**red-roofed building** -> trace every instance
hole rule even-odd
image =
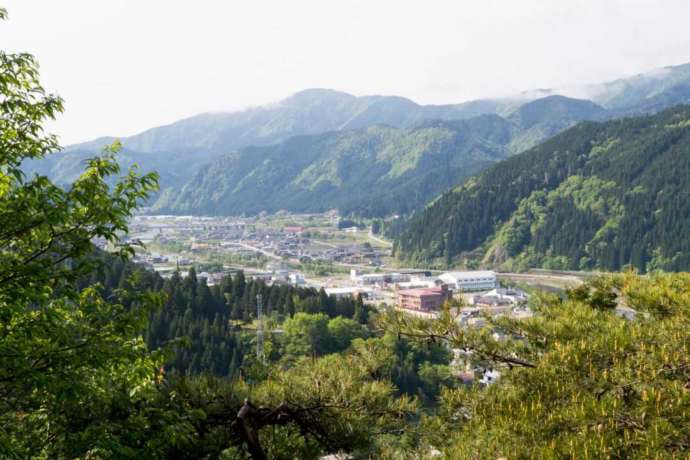
[[[419,289],[398,290],[398,305],[403,308],[420,311],[427,311],[438,310],[444,302],[450,298],[451,294],[447,286],[444,284],[438,287]]]

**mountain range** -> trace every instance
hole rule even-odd
[[[302,212],[319,212],[338,207],[344,214],[354,213],[365,216],[382,216],[394,213],[409,213],[422,206],[431,198],[456,184],[459,179],[469,176],[510,155],[509,144],[515,133],[513,124],[495,115],[486,115],[465,120],[421,122],[410,128],[394,128],[384,125],[375,125],[359,130],[334,131],[312,136],[296,136],[275,145],[244,148],[216,160],[207,168],[203,168],[177,192],[165,191],[154,207],[159,213],[198,213],[212,215],[254,214],[263,211],[274,212],[283,209]]]
[[[354,96],[333,90],[317,89],[301,91],[277,103],[236,112],[202,114],[122,139],[121,164],[138,163],[144,171],[155,170],[160,173],[162,192],[153,208],[167,212],[197,214],[253,213],[260,209],[316,210],[332,208],[363,215],[384,215],[390,212],[410,213],[444,190],[501,159],[527,149],[581,121],[657,112],[667,107],[690,100],[690,64],[662,69],[629,78],[577,88],[532,91],[505,98],[481,99],[458,104],[420,105],[408,99],[394,96]],[[64,148],[62,152],[25,165],[25,170],[48,175],[59,183],[70,183],[83,166],[82,162],[114,140],[111,136]],[[284,172],[276,175],[276,167]]]
[[[396,242],[396,255],[405,261],[427,265],[450,266],[491,266],[512,271],[535,266],[556,269],[589,270],[593,269],[616,270],[628,265],[643,271],[655,269],[674,270],[690,270],[690,106],[678,106],[655,115],[620,119],[601,123],[583,122],[531,149],[499,163],[440,197],[412,218]]]

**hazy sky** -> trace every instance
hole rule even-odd
[[[405,96],[421,103],[448,103],[486,96],[505,95],[528,89],[565,86],[626,76],[658,67],[690,62],[690,0],[453,0],[449,1],[235,0],[0,0],[9,12],[10,20],[0,25],[0,48],[7,51],[28,51],[38,56],[45,85],[65,98],[67,111],[52,127],[66,144],[105,135],[126,135],[201,112],[231,110],[275,101],[299,90],[312,87],[334,88],[356,94],[392,94]]]

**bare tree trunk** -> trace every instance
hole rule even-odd
[[[249,400],[245,399],[244,403],[241,407],[233,424],[235,430],[239,437],[246,443],[248,451],[254,460],[267,460],[268,458],[262,447],[259,439],[258,430],[253,424],[252,420],[259,412],[257,409]]]

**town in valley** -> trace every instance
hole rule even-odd
[[[178,270],[184,276],[193,265],[197,275],[211,285],[241,270],[249,277],[271,284],[289,284],[301,287],[323,288],[328,295],[338,298],[361,296],[366,303],[378,308],[391,307],[408,314],[426,318],[436,317],[445,303],[452,305],[459,321],[469,325],[483,325],[485,314],[523,317],[531,315],[528,305],[528,291],[536,286],[557,289],[577,284],[581,279],[571,274],[507,274],[486,270],[455,270],[443,271],[412,267],[401,267],[394,257],[391,243],[371,230],[375,227],[366,222],[356,222],[341,218],[336,211],[315,214],[265,213],[250,217],[207,217],[140,214],[134,217],[130,225],[130,240],[141,244],[135,260],[166,277]]]

